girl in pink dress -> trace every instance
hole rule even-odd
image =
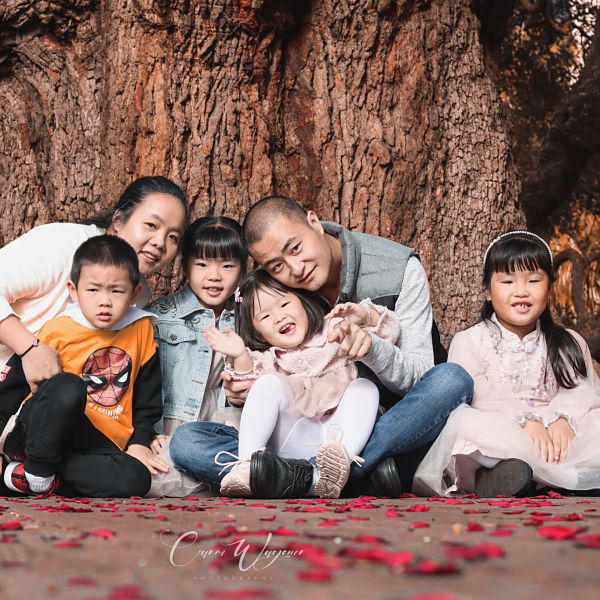
[[[228,495],[250,495],[250,458],[255,451],[265,448],[285,458],[310,459],[316,455],[313,485],[315,493],[323,497],[338,497],[347,480],[352,459],[360,462],[359,455],[371,434],[378,411],[379,392],[371,381],[357,377],[356,365],[345,356],[350,349],[352,355],[362,356],[370,347],[371,333],[395,342],[399,335],[399,324],[394,313],[367,300],[359,304],[347,303],[336,306],[330,313],[326,302],[317,294],[303,290],[289,288],[277,282],[263,269],[258,269],[246,276],[236,294],[236,326],[240,336],[230,330],[220,331],[213,327],[205,327],[205,335],[212,348],[228,357],[226,364],[234,379],[256,379],[250,390],[242,413],[239,436],[239,456],[221,483],[221,493]]]
[[[547,244],[535,234],[519,231],[501,235],[490,244],[484,257],[483,280],[486,296],[479,324],[455,335],[450,348],[448,360],[462,365],[475,380],[472,406],[463,405],[453,412],[441,434],[419,467],[414,480],[414,491],[423,495],[473,491],[481,496],[524,494],[528,491],[531,479],[539,484],[571,490],[600,489],[600,395],[589,349],[581,336],[554,323],[548,304],[554,274],[552,254]]]

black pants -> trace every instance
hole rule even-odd
[[[69,496],[116,497],[143,496],[148,492],[151,482],[150,472],[142,462],[124,452],[106,436],[93,426],[84,412],[87,399],[86,387],[81,378],[69,373],[61,373],[46,381],[40,388],[24,405],[18,418],[25,430],[25,470],[30,474],[45,477],[55,474],[59,477],[58,493]]]

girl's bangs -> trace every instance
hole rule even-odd
[[[195,241],[194,250],[194,257],[201,259],[236,259],[242,262],[244,261],[245,251],[240,235],[228,228],[223,226],[216,226],[214,227],[207,227]]]
[[[543,246],[530,239],[511,239],[504,243],[500,243],[491,249],[486,262],[486,269],[490,274],[496,272],[508,273],[516,271],[532,271],[541,270],[547,273],[550,277],[552,273],[552,267],[548,250]]]

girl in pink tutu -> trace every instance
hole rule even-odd
[[[516,231],[504,234],[492,241],[485,253],[483,264],[483,283],[486,294],[479,324],[455,335],[450,348],[448,360],[464,367],[474,380],[473,406],[462,405],[452,413],[444,430],[419,467],[414,480],[414,489],[417,493],[449,495],[453,492],[474,492],[480,496],[511,495],[526,494],[533,483],[570,490],[600,489],[600,393],[589,350],[583,338],[574,331],[562,328],[553,321],[548,302],[554,275],[553,255],[545,241],[531,232]]]

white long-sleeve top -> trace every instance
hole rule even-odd
[[[36,227],[0,249],[0,322],[12,315],[16,315],[28,330],[36,334],[45,322],[57,316],[65,309],[68,298],[67,282],[69,278],[73,256],[77,248],[85,241],[91,237],[103,234],[103,230],[96,226],[66,223],[53,223]],[[0,369],[6,364],[13,351],[4,344],[0,344]],[[145,286],[137,305],[144,307],[150,296]]]

